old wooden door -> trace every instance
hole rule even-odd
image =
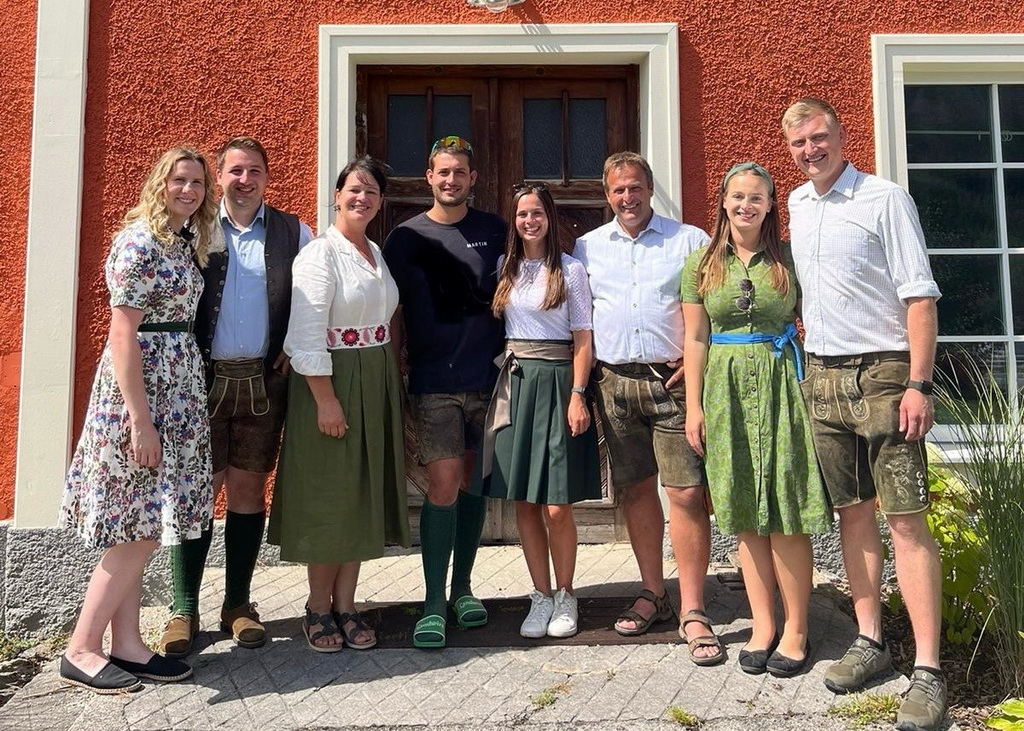
[[[357,149],[389,162],[393,170],[384,206],[369,234],[381,242],[395,225],[429,208],[433,200],[425,180],[426,160],[432,141],[447,135],[460,135],[473,144],[479,174],[471,205],[507,217],[514,184],[524,181],[544,183],[558,204],[560,237],[568,249],[577,237],[611,219],[601,183],[603,161],[611,152],[638,148],[636,66],[363,66],[358,69]],[[597,542],[626,538],[624,523],[611,495],[605,466],[603,473],[605,499],[578,504],[576,512],[580,542]],[[518,541],[513,504],[492,500],[484,537],[489,542]],[[415,460],[414,435],[407,419],[406,433],[410,502],[414,533],[426,486],[426,472]]]

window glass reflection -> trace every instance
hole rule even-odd
[[[994,170],[909,170],[909,190],[917,205],[927,245],[932,248],[995,247],[999,245],[996,226],[995,175]]]
[[[524,178],[529,179],[560,179],[562,175],[562,136],[561,99],[525,99],[523,103],[524,161]]]
[[[569,99],[569,133],[570,137],[569,158],[569,177],[575,179],[585,178],[600,179],[603,171],[603,162],[607,156],[606,133],[607,132],[605,99]]]
[[[1006,335],[1002,304],[1002,292],[999,261],[998,255],[947,256],[934,255],[930,258],[933,274],[942,294],[937,304],[940,335],[952,336],[965,335]]]
[[[429,143],[425,140],[426,95],[389,95],[387,101],[387,162],[396,176],[413,176],[422,175],[425,169],[425,148]]]
[[[1024,162],[1024,85],[1000,85],[998,89],[1000,114],[1002,153],[1004,162]]]
[[[978,385],[984,386],[992,378],[1005,397],[1007,393],[1007,349],[1003,343],[939,343],[937,348],[934,380],[939,387],[960,400],[963,406],[950,410],[942,397],[935,399],[935,423],[940,424],[977,423],[991,421],[992,403],[986,407],[983,396],[979,395]],[[995,415],[997,424],[1003,420],[1005,415],[1001,411]]]
[[[908,163],[969,162],[992,162],[993,156],[990,87],[985,85],[908,85],[905,93]]]
[[[434,95],[433,102],[432,141],[451,135],[458,136],[468,140],[472,143],[477,143],[472,137],[471,114],[471,97],[467,95]]]

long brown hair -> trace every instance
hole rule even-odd
[[[516,216],[519,203],[524,196],[532,194],[537,196],[544,210],[548,220],[548,229],[545,239],[545,247],[544,266],[547,272],[547,281],[545,297],[541,305],[541,309],[548,310],[556,308],[566,301],[567,295],[563,274],[561,258],[563,251],[559,243],[559,230],[557,212],[553,198],[544,185],[521,184],[517,186],[510,205],[508,218],[509,224],[505,256],[501,269],[498,274],[498,284],[492,303],[492,311],[496,317],[500,317],[508,304],[515,279],[519,272],[521,263],[525,257],[524,243],[515,226]]]
[[[729,180],[738,174],[751,174],[761,178],[768,188],[771,208],[767,213],[760,229],[760,242],[764,256],[771,265],[771,286],[784,296],[788,294],[790,285],[789,272],[783,260],[777,199],[774,182],[766,170],[756,163],[748,162],[739,164],[730,169],[723,179],[718,195],[716,220],[713,235],[698,270],[698,294],[704,296],[724,285],[728,247],[731,242],[728,216],[724,208],[725,196]]]

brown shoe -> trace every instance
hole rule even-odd
[[[248,603],[230,610],[222,609],[220,627],[221,631],[231,634],[236,644],[244,648],[257,648],[263,646],[267,640],[264,626],[259,622],[260,618],[256,610],[256,603]]]
[[[159,641],[158,651],[162,655],[169,658],[183,658],[192,652],[195,635],[198,631],[198,617],[178,614],[171,617],[165,626],[163,633]]]

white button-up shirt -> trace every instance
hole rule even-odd
[[[333,225],[299,251],[293,263],[293,292],[291,312],[284,350],[291,358],[291,366],[297,373],[308,376],[332,375],[332,361],[328,346],[328,329],[339,328],[361,331],[388,325],[399,303],[398,289],[386,266],[380,250],[376,244],[369,242],[376,265],[372,266]]]
[[[595,358],[610,364],[643,363],[664,363],[681,359],[684,327],[680,301],[680,278],[687,255],[708,243],[709,237],[701,229],[653,214],[648,226],[634,239],[623,230],[616,219],[577,239],[573,255],[587,268],[594,305],[593,321]]]
[[[916,207],[908,192],[890,181],[859,171],[849,162],[829,192],[819,196],[810,181],[793,191],[789,198],[792,250],[803,297],[803,320],[806,330],[805,350],[816,355],[839,356],[884,351],[909,351],[906,299],[941,296],[933,278]]]

